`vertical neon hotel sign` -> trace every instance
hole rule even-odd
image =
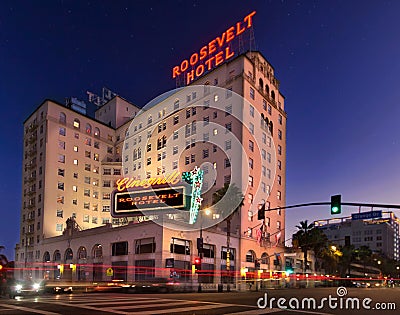
[[[238,22],[229,28],[219,36],[212,40],[206,45],[202,47],[199,51],[192,54],[189,59],[184,60],[177,66],[173,67],[172,72],[172,77],[175,78],[183,74],[186,78],[186,84],[190,83],[211,69],[218,66],[235,55],[234,51],[232,51],[230,46],[227,46],[233,39],[243,33],[252,26],[252,19],[256,12],[254,11],[245,16],[243,20]]]

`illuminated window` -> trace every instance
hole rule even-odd
[[[79,129],[80,127],[80,121],[78,119],[74,119],[73,126],[74,128]]]
[[[72,188],[74,192],[77,192],[78,190],[77,186],[75,185],[73,185]]]
[[[281,191],[277,191],[277,199],[280,200],[281,200]]]
[[[94,130],[94,136],[98,138],[100,137],[100,132],[99,128],[95,127]]]
[[[178,138],[179,134],[177,130],[173,132],[173,140],[179,139]]]
[[[78,146],[74,146],[73,149],[75,152],[78,152]]]
[[[66,117],[65,113],[61,112],[60,111],[59,119],[59,123],[65,124],[66,122]]]
[[[65,155],[59,155],[58,158],[58,162],[63,163],[65,163]]]
[[[217,93],[215,96],[214,94],[214,102],[218,102],[219,97],[218,97]]]
[[[86,138],[85,140],[85,144],[89,146],[91,146],[91,138]]]
[[[218,130],[216,129],[217,128],[213,129],[213,134],[216,135],[218,134]]]
[[[63,231],[63,224],[56,224],[56,231]]]
[[[110,212],[110,205],[103,205],[102,210],[102,212]]]
[[[78,165],[78,160],[76,159],[74,159],[73,162],[74,165]]]
[[[92,130],[92,128],[90,124],[86,124],[86,128],[85,129],[87,134],[91,134]]]
[[[95,161],[99,161],[99,154],[97,153],[94,154],[94,159]]]
[[[83,218],[83,222],[89,222],[89,215],[84,215]]]
[[[249,203],[253,203],[253,194],[249,193],[248,196],[248,201]]]

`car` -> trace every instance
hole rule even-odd
[[[16,280],[11,283],[10,284],[8,289],[9,291],[9,297],[11,298],[15,298],[16,296],[33,295],[39,295],[43,293],[44,292],[44,288],[43,283],[30,280]]]

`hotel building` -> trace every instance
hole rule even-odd
[[[233,277],[220,277],[226,269],[227,250],[230,254],[230,271],[249,277],[258,261],[259,269],[268,274],[270,270],[284,270],[283,254],[285,235],[285,210],[265,211],[265,219],[259,220],[258,213],[259,205],[265,204],[265,209],[285,206],[286,192],[286,115],[284,101],[273,68],[260,52],[247,52],[224,63],[201,77],[186,87],[167,94],[142,109],[117,96],[98,108],[94,118],[77,109],[70,108],[51,100],[45,100],[24,122],[23,191],[21,217],[20,242],[16,246],[16,277],[59,278],[74,280],[100,280],[121,279],[129,281],[146,277],[168,277],[175,270],[178,277],[187,279],[191,271],[194,258],[198,256],[196,242],[202,227],[203,249],[202,270],[211,271],[197,281],[213,283],[233,281]],[[183,172],[193,170],[196,166],[204,171],[202,206],[196,222],[197,229],[190,229],[184,224],[185,214],[161,214],[163,226],[144,216],[129,218],[112,218],[110,214],[112,193],[118,179],[125,177],[140,179],[160,177],[175,171]],[[244,197],[243,204],[231,215],[215,211],[212,194],[229,183],[235,183]],[[204,214],[207,208],[212,210],[209,216]],[[110,266],[113,274],[105,272]],[[227,221],[231,224],[228,232]]]

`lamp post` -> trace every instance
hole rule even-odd
[[[201,267],[203,256],[203,211],[208,217],[211,213],[211,209],[207,208],[203,210],[198,211],[200,212],[200,233],[199,237],[197,241],[198,253],[200,261],[200,269]],[[202,291],[200,279],[200,274],[198,274],[198,292],[200,292]]]

